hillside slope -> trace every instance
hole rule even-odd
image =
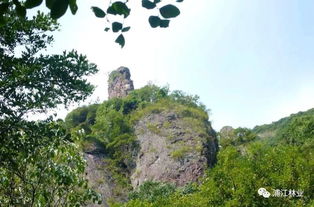
[[[258,126],[256,126],[251,130],[255,133],[260,137],[263,138],[274,138],[280,135],[281,131],[287,126],[291,124],[294,120],[303,118],[308,117],[314,117],[314,108],[308,110],[303,112],[299,112],[295,114],[291,114],[290,116],[282,118],[280,120],[273,122],[270,124],[266,124]]]

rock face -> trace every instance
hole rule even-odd
[[[109,99],[114,98],[120,98],[124,97],[128,95],[130,91],[134,90],[133,81],[129,78],[131,77],[129,69],[125,67],[121,67],[116,70],[112,71],[109,76],[108,85],[108,89]]]
[[[103,203],[100,205],[90,204],[89,207],[93,207],[108,206],[108,201],[127,201],[127,195],[131,188],[135,189],[146,181],[154,181],[174,183],[177,186],[182,186],[186,184],[197,180],[203,175],[205,170],[215,164],[218,147],[216,133],[212,128],[206,113],[202,111],[198,113],[189,111],[188,107],[175,102],[166,106],[163,105],[162,110],[143,113],[134,124],[133,127],[136,138],[136,147],[125,149],[131,152],[130,163],[132,164],[125,163],[128,170],[124,175],[132,186],[119,186],[114,179],[110,166],[110,160],[106,158],[107,156],[103,145],[92,139],[84,148],[84,156],[87,162],[86,175],[91,187],[101,194]],[[109,77],[109,98],[120,98],[126,96],[134,89],[132,80],[130,78],[130,72],[128,68],[122,67],[112,72]]]
[[[84,148],[84,157],[87,163],[85,173],[88,180],[89,186],[101,195],[101,199],[102,203],[100,204],[95,204],[91,203],[86,206],[89,207],[109,207],[108,201],[113,199],[116,201],[122,202],[127,200],[127,194],[121,194],[117,196],[115,192],[116,192],[117,185],[113,179],[112,173],[108,167],[110,164],[108,163],[106,153],[102,145],[96,141],[91,141],[89,146]]]
[[[216,155],[218,148],[215,133],[211,127],[209,122],[205,123],[200,120],[188,117],[189,118],[182,117],[174,111],[165,111],[159,114],[150,114],[142,118],[135,127],[135,132],[139,141],[140,149],[136,161],[136,167],[131,177],[131,182],[134,189],[146,181],[154,181],[169,182],[178,186],[182,186],[190,182],[196,181],[199,177],[203,175],[205,169],[214,164],[216,160]]]

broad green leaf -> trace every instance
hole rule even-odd
[[[155,5],[156,4],[161,2],[161,0],[154,0]]]
[[[26,17],[26,8],[22,6],[16,6],[16,9],[15,9],[18,16],[24,18]]]
[[[176,2],[183,2],[185,0],[176,0]]]
[[[66,12],[69,4],[69,0],[55,0],[55,1],[52,6],[51,11],[51,16],[53,19],[57,19],[64,15]]]
[[[161,19],[157,16],[150,16],[149,18],[149,22],[152,28],[155,28],[159,26],[160,24]]]
[[[156,4],[148,0],[142,0],[142,7],[146,8],[147,9],[152,9],[156,7]]]
[[[163,28],[167,28],[169,26],[170,20],[161,20],[160,23],[160,27]]]
[[[117,22],[113,22],[112,25],[112,30],[113,32],[117,32],[121,30],[123,26],[121,23]]]
[[[124,15],[124,19],[125,18],[130,15],[130,10],[127,6],[126,3],[125,3],[118,1],[119,2],[115,2],[107,9],[107,13],[115,15]]]
[[[24,4],[25,8],[31,9],[32,8],[39,6],[42,2],[44,0],[26,0]]]
[[[93,11],[96,17],[100,18],[104,18],[106,15],[106,14],[103,10],[98,7],[91,7],[91,8]]]
[[[160,12],[163,17],[166,18],[172,18],[177,17],[180,13],[180,11],[176,6],[169,4],[167,5],[166,5],[160,8]]]
[[[130,30],[131,27],[129,26],[130,27],[126,27],[122,29],[122,32],[126,32]]]
[[[123,35],[121,33],[115,41],[117,43],[123,48],[125,44],[125,40]]]
[[[77,0],[69,0],[69,4],[70,8],[72,14],[75,15],[78,9],[78,7],[76,1]]]

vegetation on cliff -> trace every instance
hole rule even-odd
[[[145,182],[137,189],[129,194],[129,201],[125,203],[112,203],[112,206],[125,206],[130,207],[145,206],[173,206],[184,207],[197,206],[201,207],[207,206],[313,206],[313,174],[314,158],[312,150],[314,146],[314,118],[311,110],[305,113],[300,113],[284,119],[289,120],[279,126],[267,126],[271,129],[275,127],[278,132],[271,142],[258,136],[256,129],[252,130],[245,128],[231,129],[227,139],[223,139],[223,135],[219,133],[221,150],[218,155],[218,161],[214,168],[209,170],[199,184],[195,183],[181,187],[175,187],[167,183]],[[123,185],[128,183],[128,170],[132,163],[130,146],[136,148],[133,124],[142,117],[148,114],[160,113],[166,110],[173,109],[182,115],[187,117],[195,117],[201,120],[208,120],[206,108],[198,102],[198,97],[188,96],[178,91],[172,93],[166,88],[159,88],[155,86],[147,86],[141,89],[131,92],[129,96],[121,99],[112,99],[99,105],[94,119],[96,123],[88,127],[93,131],[89,134],[103,143],[114,164],[117,174],[124,181]],[[258,189],[264,187],[271,193],[271,198],[265,198],[257,193]],[[151,125],[147,128],[157,134],[159,129]],[[76,113],[80,110],[71,112]]]
[[[116,206],[136,207],[140,206],[145,207],[156,207],[161,206],[176,207],[184,207],[223,206],[259,206],[313,206],[314,202],[313,193],[314,189],[313,185],[314,181],[313,175],[314,157],[313,153],[314,141],[313,137],[314,129],[314,118],[312,114],[313,109],[307,112],[303,112],[284,119],[289,121],[279,127],[275,126],[268,126],[271,128],[277,127],[279,133],[275,141],[271,142],[260,140],[252,130],[240,128],[233,130],[231,134],[233,141],[221,143],[222,147],[218,155],[218,161],[215,167],[209,170],[207,174],[199,185],[194,185],[191,191],[182,194],[182,189],[171,190],[160,188],[157,184],[151,185],[149,190],[143,191],[141,187],[136,192],[131,194],[130,201],[124,204],[116,204]],[[266,198],[258,194],[258,189],[263,187],[267,189],[271,196]],[[142,186],[147,187],[145,183]]]
[[[149,85],[140,89],[132,91],[129,95],[123,98],[113,98],[101,104],[81,107],[69,113],[65,119],[65,124],[70,132],[76,134],[83,131],[85,133],[80,141],[81,145],[85,151],[96,141],[102,144],[104,148],[113,173],[113,178],[126,189],[131,186],[129,178],[131,169],[134,165],[134,153],[138,148],[135,134],[134,133],[134,124],[142,117],[148,114],[157,114],[165,111],[174,110],[183,117],[194,117],[200,120],[208,121],[208,115],[204,105],[200,104],[197,96],[191,96],[179,91],[175,91],[170,93],[167,87],[160,88],[154,85]],[[95,114],[96,107],[97,110]]]

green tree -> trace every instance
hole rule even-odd
[[[219,135],[220,145],[223,147],[229,146],[231,145],[236,146],[251,142],[252,141],[256,140],[257,136],[253,131],[247,128],[242,128],[240,127],[235,129],[231,129],[227,132],[225,132],[219,133]]]
[[[14,7],[10,5],[7,12],[10,16],[4,26],[0,27],[0,144],[0,206],[67,206],[84,205],[89,200],[98,201],[98,195],[89,189],[83,176],[85,163],[74,141],[76,138],[67,134],[62,122],[55,122],[50,118],[44,121],[29,121],[25,119],[29,113],[38,112],[44,112],[55,107],[60,104],[67,105],[72,102],[83,100],[92,93],[93,88],[84,77],[97,72],[96,66],[88,62],[85,56],[79,54],[75,51],[65,52],[61,55],[43,55],[39,53],[53,41],[53,36],[46,35],[58,28],[58,24],[48,16],[40,13],[31,19],[21,18],[15,15]]]
[[[135,207],[139,206],[148,207],[183,207],[228,206],[232,207],[255,206],[259,207],[267,206],[274,207],[297,206],[313,206],[314,201],[313,194],[313,156],[312,149],[298,146],[285,145],[281,145],[274,147],[259,143],[253,143],[248,146],[246,154],[241,153],[236,147],[230,146],[220,151],[218,157],[218,163],[214,168],[210,169],[197,189],[188,194],[184,194],[179,190],[173,191],[169,194],[158,193],[159,196],[153,196],[155,191],[147,194],[140,193],[142,188],[147,188],[147,186],[139,187],[140,190],[133,193],[130,202],[119,206]],[[302,197],[295,197],[287,196],[277,197],[273,196],[275,189],[286,190],[292,189],[304,191]],[[272,196],[268,198],[264,198],[258,194],[258,189],[262,187],[266,188],[270,192]],[[151,192],[149,187],[146,191]]]
[[[297,145],[301,145],[307,142],[312,142],[313,144],[314,136],[314,116],[310,114],[306,114],[304,115],[296,116],[291,119],[288,124],[283,127],[283,128],[279,130],[278,135],[278,139],[283,142],[288,144]]]
[[[91,126],[95,124],[96,114],[97,109],[99,105],[97,104],[92,104],[92,105],[80,107],[72,111],[66,116],[65,121],[65,125],[67,129],[69,132],[74,129],[76,131],[82,129],[83,129],[86,134],[90,134],[91,132]]]

